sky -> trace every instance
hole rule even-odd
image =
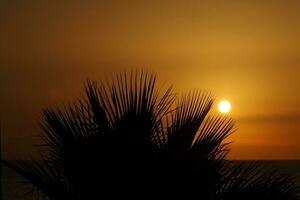
[[[230,116],[236,120],[237,131],[229,138],[232,142],[229,158],[234,159],[300,159],[300,1],[265,1],[261,0],[227,1],[156,0],[148,1],[90,1],[0,0],[0,114],[2,134],[2,153],[5,159],[23,159],[37,155],[32,145],[39,144],[41,131],[38,124],[42,108],[59,105],[69,102],[82,95],[84,82],[87,78],[101,80],[110,73],[133,69],[142,69],[157,73],[159,85],[173,84],[178,95],[196,88],[212,92],[215,97],[216,103],[222,99],[228,99],[232,105]]]

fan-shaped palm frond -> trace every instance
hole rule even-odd
[[[253,162],[251,163],[240,163],[238,164],[230,163],[222,177],[222,186],[217,193],[217,199],[221,200],[238,199],[253,200],[251,199],[264,200],[279,200],[283,199],[290,200],[294,200],[299,199],[299,188],[293,183],[293,178],[288,175],[281,174],[277,172],[274,168],[267,167],[258,163]]]
[[[118,74],[109,82],[101,82],[87,81],[85,89],[85,98],[62,108],[44,110],[41,125],[44,132],[43,137],[44,145],[49,151],[48,159],[30,164],[23,162],[2,162],[33,183],[39,191],[51,199],[69,199],[122,198],[170,198],[192,199],[197,193],[201,199],[225,200],[230,199],[285,199],[289,200],[298,199],[298,189],[285,176],[271,175],[256,168],[233,164],[225,159],[228,151],[228,143],[223,142],[234,130],[234,121],[228,117],[209,114],[213,104],[213,99],[211,95],[197,91],[189,92],[176,102],[171,87],[160,93],[155,89],[156,77],[153,73],[130,73]]]
[[[158,130],[160,127],[161,119],[168,110],[175,98],[171,91],[171,87],[167,89],[164,93],[159,93],[155,88],[156,77],[152,74],[140,72],[142,73],[118,74],[111,83],[88,81],[85,88],[86,94],[86,98],[74,104],[68,105],[61,109],[45,109],[43,112],[43,120],[41,124],[45,134],[43,136],[44,144],[49,150],[49,161],[56,164],[53,168],[63,174],[62,179],[71,184],[71,188],[75,188],[71,193],[77,193],[78,197],[82,196],[86,197],[98,194],[99,190],[108,193],[122,195],[114,192],[116,186],[125,193],[132,192],[132,188],[139,186],[148,162],[147,158],[152,156],[154,151],[160,144]],[[31,181],[30,174],[33,172],[32,177],[38,177],[41,173],[37,174],[33,173],[39,166],[34,165],[31,171],[29,166],[22,163],[10,163],[10,166],[34,184],[41,184],[42,180],[47,181],[47,179],[43,179],[39,182]],[[47,194],[46,189],[42,191]],[[135,186],[132,186],[132,181]],[[129,179],[133,180],[128,182]]]
[[[209,117],[209,112],[213,103],[213,98],[208,94],[195,91],[186,94],[179,100],[176,109],[167,116],[164,127],[166,138],[166,148],[161,150],[162,159],[158,162],[159,168],[165,170],[157,174],[161,177],[165,177],[166,182],[157,183],[171,194],[173,193],[173,197],[192,198],[195,191],[199,192],[204,199],[210,199],[218,187],[217,183],[222,178],[221,175],[225,165],[225,160],[223,159],[226,154],[226,144],[222,142],[229,136],[233,129],[234,124],[231,119],[220,116]]]
[[[47,198],[54,199],[79,199],[76,197],[76,193],[73,192],[74,188],[71,187],[63,175],[62,171],[59,171],[60,169],[56,164],[45,160],[37,161],[7,161],[1,160],[4,164],[15,171],[22,176],[32,184],[33,188],[33,192],[41,193],[42,200]]]

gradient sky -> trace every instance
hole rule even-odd
[[[174,83],[177,92],[198,88],[210,91],[215,95],[217,101],[224,98],[232,102],[233,109],[230,115],[237,121],[238,130],[229,138],[233,140],[230,158],[237,159],[300,159],[300,1],[264,1],[260,0],[230,1],[190,1],[186,0],[158,1],[82,1],[0,0],[0,115],[3,132],[3,153],[5,158],[13,159],[27,158],[35,155],[32,150],[32,144],[38,144],[40,130],[37,123],[40,118],[40,112],[42,108],[71,101],[82,94],[83,84],[86,78],[101,79],[109,73],[129,69],[141,68],[157,72],[160,85]]]

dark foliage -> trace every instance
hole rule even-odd
[[[49,152],[47,159],[29,164],[24,162],[2,162],[30,181],[40,193],[50,199],[115,199],[119,198],[142,199],[170,198],[189,199],[193,198],[223,200],[235,199],[294,200],[299,199],[299,190],[288,177],[277,174],[255,164],[251,165],[235,164],[225,159],[229,149],[225,140],[234,130],[234,121],[228,117],[209,114],[213,103],[211,95],[197,91],[189,92],[178,100],[172,92],[171,87],[160,93],[155,89],[156,75],[141,72],[137,73],[117,74],[110,83],[88,81],[85,88],[85,98],[72,105],[68,105],[61,109],[47,109],[43,111],[43,120],[41,124],[44,132],[43,138],[44,142],[43,146],[47,148]]]

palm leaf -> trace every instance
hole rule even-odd
[[[222,181],[222,187],[217,193],[216,199],[224,200],[235,199],[242,199],[251,200],[255,199],[260,200],[294,200],[299,199],[299,189],[294,183],[292,179],[289,175],[285,175],[278,172],[274,169],[254,162],[255,163],[243,163],[237,164],[231,163],[223,175]]]
[[[40,162],[13,162],[1,161],[6,165],[11,168],[31,182],[41,193],[52,199],[93,199],[97,196],[115,198],[163,198],[170,199],[174,198],[191,199],[197,194],[203,199],[225,200],[230,199],[267,199],[290,200],[299,199],[299,190],[288,177],[264,172],[259,167],[236,165],[225,159],[230,147],[225,141],[235,128],[233,120],[223,115],[211,115],[210,111],[214,101],[210,94],[199,91],[188,92],[177,102],[170,86],[162,94],[155,88],[157,75],[143,72],[118,73],[108,82],[87,81],[85,88],[85,97],[72,104],[66,105],[62,108],[44,109],[41,125],[44,133],[42,137],[44,142],[41,146],[46,147],[49,153],[48,158]]]

